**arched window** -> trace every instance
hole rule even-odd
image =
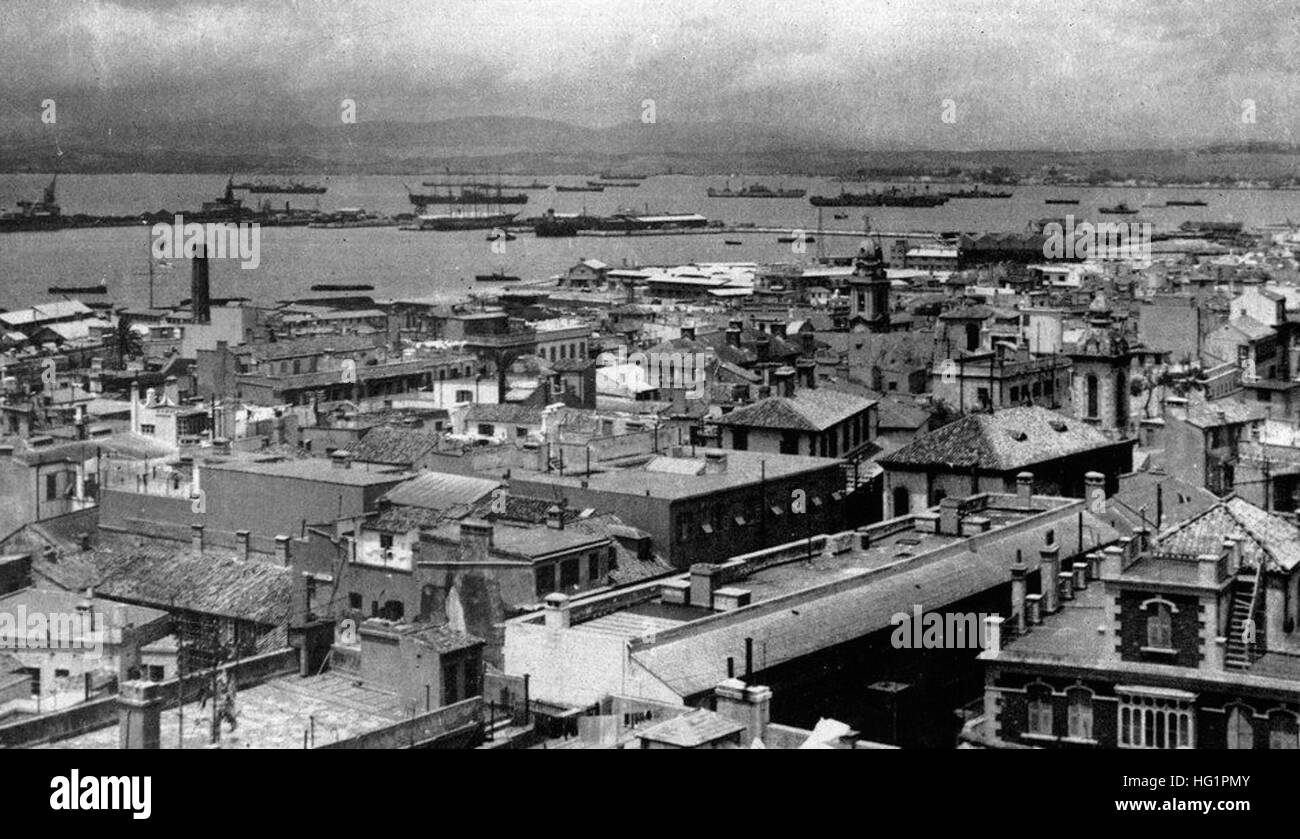
[[[1087,397],[1086,416],[1089,418],[1096,418],[1099,413],[1099,389],[1097,377],[1093,374],[1089,374],[1086,379]]]
[[[1092,692],[1084,687],[1070,689],[1067,693],[1068,699],[1068,731],[1071,738],[1083,740],[1093,740],[1093,723]]]
[[[1147,619],[1147,645],[1152,648],[1163,649],[1172,649],[1172,610],[1170,604],[1160,601],[1150,602],[1147,607],[1150,613]]]
[[[1276,710],[1270,716],[1269,749],[1300,749],[1300,725],[1297,720],[1297,715],[1289,711]]]
[[[1254,749],[1254,735],[1253,714],[1250,709],[1243,706],[1237,705],[1232,708],[1228,716],[1227,739],[1226,748],[1231,749]]]
[[[910,512],[910,495],[908,491],[905,487],[896,487],[893,491],[893,516],[896,517],[906,515]]]
[[[1041,684],[1032,686],[1028,689],[1028,713],[1027,729],[1030,734],[1049,735],[1053,734],[1053,719],[1052,696],[1051,689]]]

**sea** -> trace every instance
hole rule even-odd
[[[594,258],[616,267],[711,262],[812,262],[820,256],[847,256],[859,250],[865,236],[825,236],[801,249],[777,242],[777,233],[747,231],[684,236],[539,238],[523,232],[512,242],[489,243],[485,231],[413,232],[395,228],[315,229],[303,227],[263,227],[260,232],[260,260],[256,268],[244,268],[236,259],[214,260],[211,269],[214,298],[247,298],[262,304],[314,296],[312,284],[370,284],[376,299],[416,298],[452,301],[504,286],[474,281],[475,275],[499,271],[528,280],[544,280],[560,274],[581,259]],[[1252,226],[1300,220],[1300,191],[1032,186],[996,187],[1014,193],[1008,199],[956,199],[934,208],[815,208],[805,199],[708,198],[707,188],[758,182],[774,187],[807,189],[809,197],[884,188],[887,184],[800,177],[737,178],[665,175],[648,178],[635,187],[608,187],[603,193],[527,191],[528,203],[510,206],[524,218],[546,211],[608,214],[624,208],[645,212],[695,212],[729,224],[808,231],[922,231],[945,232],[1024,231],[1031,221],[1073,215],[1077,221],[1149,221],[1157,231],[1174,229],[1187,220],[1239,221]],[[107,285],[109,292],[98,299],[133,307],[149,305],[152,237],[148,226],[0,234],[0,309],[20,308],[60,298],[47,292],[49,286]],[[184,212],[223,194],[226,176],[170,174],[60,175],[57,198],[64,214],[132,215],[152,211]],[[260,175],[257,179],[317,183],[329,188],[321,195],[244,196],[248,205],[270,197],[276,206],[328,210],[357,207],[384,215],[411,211],[406,188],[419,192],[430,175]],[[189,297],[189,273],[184,263],[154,263],[153,302],[161,307]],[[17,201],[38,199],[50,176],[37,174],[4,174],[0,176],[0,206],[11,210]],[[509,175],[503,183],[582,184],[594,175],[551,176]],[[1123,202],[1141,211],[1138,216],[1098,216],[1097,208]],[[1163,207],[1170,198],[1205,200],[1206,207]],[[948,185],[900,184],[903,189],[946,191],[962,188]],[[1079,205],[1045,205],[1047,197],[1079,198]]]

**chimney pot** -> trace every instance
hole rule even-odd
[[[250,531],[246,530],[240,530],[236,532],[236,541],[238,558],[247,562],[250,557]]]
[[[191,528],[192,532],[192,551],[197,555],[202,556],[204,549],[204,524],[192,524]]]
[[[291,537],[286,535],[276,535],[275,540],[276,561],[283,566],[288,566],[290,562],[290,547]]]
[[[1032,472],[1025,471],[1018,474],[1016,478],[1017,492],[1017,502],[1018,506],[1026,508],[1031,507],[1033,503],[1033,486],[1034,476]]]
[[[551,593],[544,598],[545,625],[549,629],[568,629],[571,624],[571,617],[569,599],[566,595],[559,593]]]

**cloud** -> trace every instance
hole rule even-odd
[[[671,0],[609,3],[590,0],[442,0],[438,2],[307,0],[286,4],[208,0],[140,2],[18,0],[0,5],[0,78],[6,79],[0,128],[35,117],[40,99],[57,94],[71,104],[59,116],[96,122],[172,119],[329,122],[343,97],[356,99],[362,120],[422,120],[500,112],[602,126],[636,119],[642,99],[654,98],[664,119],[760,122],[776,128],[823,132],[829,139],[885,145],[961,148],[1045,145],[1072,148],[1188,144],[1218,138],[1292,139],[1296,133],[1297,78],[1300,74],[1300,23],[1283,0],[1134,2],[1130,0],[1044,4],[1034,0],[903,2],[899,0]],[[1243,99],[1256,101],[1258,122],[1246,128],[1240,120]],[[958,123],[940,120],[944,99],[958,103]]]

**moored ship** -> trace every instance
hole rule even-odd
[[[942,193],[948,198],[953,199],[1003,199],[1013,197],[1013,193],[1006,191],[995,191],[985,190],[979,187],[973,187],[975,188]]]
[[[412,223],[401,227],[402,230],[430,231],[453,231],[491,229],[505,226],[513,221],[517,213],[509,212],[453,211],[446,213],[424,213],[416,215]]]
[[[707,193],[710,198],[748,198],[771,199],[797,199],[806,196],[806,189],[773,189],[761,184],[752,184],[745,186],[738,190],[732,190],[729,185],[723,189],[708,188]]]
[[[17,202],[18,211],[0,212],[0,232],[51,229],[62,226],[61,208],[56,202],[57,173],[44,190],[42,200],[37,202],[21,200]]]
[[[850,193],[842,191],[838,196],[812,196],[809,202],[814,206],[841,207],[934,207],[943,205],[949,200],[946,196],[934,194],[903,191],[897,188],[891,188],[883,192]]]
[[[292,181],[286,185],[258,181],[256,182],[245,182],[233,185],[234,189],[257,194],[322,194],[327,192],[327,187],[318,185],[309,185],[296,181]]]

